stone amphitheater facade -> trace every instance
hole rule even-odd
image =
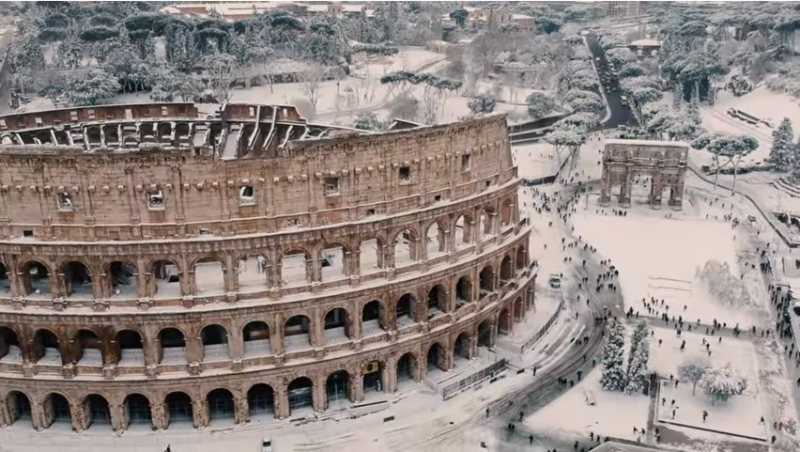
[[[283,419],[306,404],[319,412],[328,409],[331,384],[340,385],[351,403],[359,404],[368,392],[394,393],[400,381],[422,381],[430,369],[450,370],[456,357],[473,358],[478,346],[492,346],[498,334],[507,334],[533,304],[535,272],[528,255],[530,227],[517,208],[518,180],[510,149],[505,116],[493,115],[451,124],[367,134],[307,123],[291,106],[229,105],[216,117],[204,117],[193,104],[170,103],[65,109],[0,117],[0,255],[3,276],[0,293],[0,425],[28,422],[38,431],[58,422],[70,422],[75,432],[106,425],[119,433],[138,423],[160,431],[181,420],[202,428],[227,412],[237,424],[264,413]]]

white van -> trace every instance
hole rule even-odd
[[[561,274],[551,274],[549,280],[549,285],[553,288],[557,289],[561,287],[562,278]]]
[[[272,441],[271,443],[271,438],[267,437],[263,437],[262,440],[261,452],[273,452]]]

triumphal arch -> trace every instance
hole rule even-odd
[[[610,204],[612,188],[619,186],[619,203],[625,205],[630,204],[633,184],[638,177],[651,177],[650,187],[649,204],[655,208],[660,207],[662,202],[662,195],[665,189],[670,189],[668,204],[675,209],[681,209],[685,178],[688,161],[688,145],[680,142],[640,140],[612,139],[606,140],[602,163],[602,170],[600,204],[605,205]]]

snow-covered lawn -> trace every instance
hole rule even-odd
[[[668,380],[662,385],[660,397],[665,400],[659,400],[658,419],[685,425],[759,438],[766,438],[766,427],[759,422],[762,415],[762,406],[759,394],[758,371],[756,361],[756,353],[753,344],[747,341],[726,336],[719,343],[719,337],[683,331],[680,338],[674,330],[663,328],[654,328],[654,335],[651,339],[650,369],[665,377],[674,376],[680,380],[677,388]],[[711,404],[704,394],[702,388],[698,387],[696,395],[692,396],[692,383],[680,379],[679,368],[688,358],[705,357],[713,368],[718,368],[730,363],[735,370],[748,381],[748,387],[743,395],[734,397],[726,403]],[[703,338],[710,342],[710,357],[703,343]],[[702,417],[703,410],[708,412],[708,418],[704,423]],[[687,341],[685,350],[681,351],[680,347],[683,340]],[[671,416],[674,407],[676,417]],[[659,347],[658,340],[664,341]],[[675,407],[671,403],[675,400]]]

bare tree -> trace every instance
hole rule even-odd
[[[204,57],[204,63],[205,69],[209,84],[214,96],[221,105],[229,102],[232,96],[231,85],[238,71],[238,66],[234,57],[228,54],[216,52]]]
[[[698,384],[703,378],[710,367],[710,362],[702,356],[692,356],[683,363],[679,368],[679,375],[684,379],[689,381],[692,385],[692,390],[694,396]]]
[[[324,68],[320,65],[316,63],[309,65],[308,69],[300,74],[300,77],[302,84],[303,93],[312,105],[315,111],[319,100],[321,96],[320,84],[323,80],[324,76]]]

